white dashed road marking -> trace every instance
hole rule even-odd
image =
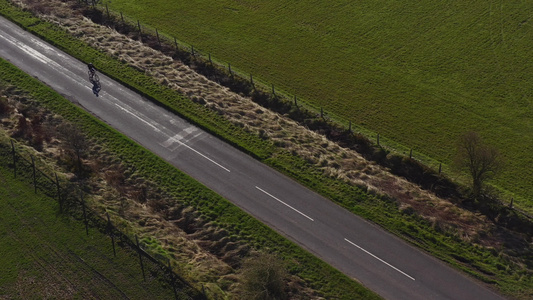
[[[403,275],[414,281],[416,279],[411,276],[407,274],[399,269],[388,263],[375,255],[356,244],[349,240],[345,238],[344,240],[346,241],[352,245],[358,248],[364,252],[378,260],[388,266],[397,271]]]
[[[256,186],[256,190],[257,189],[269,196],[281,203],[295,211],[308,219],[312,221],[314,221],[315,220],[300,211],[296,209],[290,205],[277,198],[264,190]]]

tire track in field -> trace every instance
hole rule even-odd
[[[78,255],[73,252],[69,249],[66,250],[69,252],[70,256],[74,257],[79,263],[83,264],[86,268],[90,270],[95,274],[96,274],[99,280],[103,282],[109,287],[116,291],[121,295],[123,299],[130,299],[125,293],[110,280],[104,275],[94,268]]]
[[[75,285],[65,276],[62,275],[54,266],[54,264],[51,264],[40,255],[37,253],[44,253],[41,239],[37,238],[37,235],[33,232],[28,234],[36,238],[36,240],[40,240],[39,244],[34,244],[27,241],[27,240],[20,237],[7,227],[7,235],[19,245],[18,250],[24,257],[28,257],[31,261],[33,265],[40,269],[43,272],[39,272],[43,277],[39,277],[39,282],[43,282],[45,287],[48,287],[41,292],[48,296],[52,295],[53,297],[66,298],[72,297],[76,291]],[[12,209],[12,214],[15,215],[21,224],[21,227],[31,228],[32,226],[23,220],[17,212],[14,206],[9,205]],[[51,284],[45,284],[47,283],[53,283]]]

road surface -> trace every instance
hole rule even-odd
[[[93,94],[92,87],[88,80],[86,64],[77,60],[26,32],[0,16],[0,56],[29,74],[39,79],[70,100],[191,176],[269,226],[347,275],[357,280],[387,299],[481,299],[486,300],[503,298],[480,284],[378,227],[349,212],[292,180],[255,160],[144,98],[100,73],[101,90],[98,98]]]

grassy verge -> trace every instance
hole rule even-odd
[[[309,268],[303,268],[296,263],[292,267],[294,271],[311,280],[314,286],[332,296],[346,294],[340,290],[350,291],[354,288],[350,280],[345,278],[332,283],[329,276],[338,276],[337,272],[305,253],[291,250],[295,246],[275,235],[268,238],[272,231],[244,214],[226,201],[206,190],[147,151],[140,148],[124,137],[116,134],[105,125],[98,122],[48,89],[29,79],[7,64],[2,63],[1,76],[29,91],[47,107],[73,121],[77,121],[89,134],[96,137],[126,162],[135,165],[142,174],[172,191],[176,197],[198,208],[206,218],[249,240],[251,244],[277,250],[287,257],[296,257]],[[466,244],[455,237],[444,234],[427,223],[415,217],[402,215],[393,202],[385,201],[344,183],[325,178],[317,170],[292,155],[277,152],[270,148],[269,153],[257,157],[268,157],[267,162],[356,213],[360,214],[402,236],[438,257],[489,283],[496,283],[503,291],[518,296],[527,294],[532,289],[531,276],[528,272],[528,266],[517,266],[500,255],[500,250],[491,251],[483,248]],[[49,26],[42,25],[40,35],[56,39],[59,43],[63,39],[68,39],[67,35]],[[72,53],[80,53],[86,46],[82,44],[75,44],[77,48],[68,50]],[[123,66],[125,72],[131,72],[130,77],[135,77],[136,71]],[[155,93],[149,96],[158,99],[159,88],[152,87]],[[61,38],[53,37],[62,34]],[[159,174],[170,174],[163,177]]]
[[[59,213],[58,202],[40,193],[35,194],[33,187],[29,183],[13,177],[13,171],[6,168],[9,157],[8,153],[0,157],[0,232],[0,264],[2,268],[0,279],[0,298],[13,299],[36,299],[40,298],[77,299],[99,298],[104,299],[120,298],[139,299],[170,299],[174,297],[172,289],[159,277],[148,276],[146,281],[143,280],[138,259],[135,252],[121,247],[116,247],[117,254],[115,258],[109,237],[91,228],[87,236],[83,223]],[[152,268],[145,262],[147,268]]]

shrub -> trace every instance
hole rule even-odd
[[[10,113],[12,111],[12,107],[9,104],[6,98],[0,98],[0,116],[6,115]]]
[[[249,258],[244,264],[242,269],[241,292],[244,299],[254,299],[258,300],[277,299],[286,299],[287,295],[285,290],[288,279],[288,274],[282,261],[278,258],[271,254],[262,253],[257,256]]]
[[[13,137],[19,137],[26,138],[31,137],[31,128],[27,120],[24,116],[19,116],[15,132],[13,133]]]

